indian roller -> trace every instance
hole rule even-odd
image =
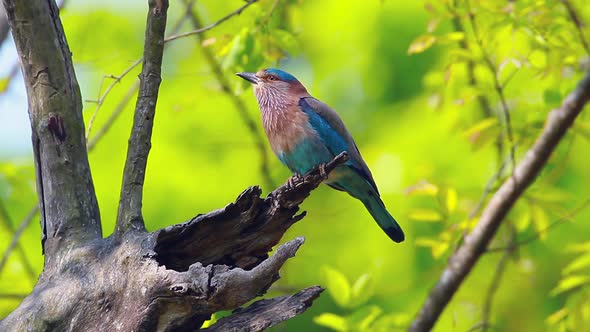
[[[363,159],[351,135],[336,112],[327,105],[309,94],[304,86],[292,75],[279,69],[269,68],[254,73],[242,72],[238,76],[252,83],[262,116],[263,126],[273,152],[295,175],[302,175],[316,167],[321,167],[343,151],[348,153],[349,159],[345,164],[334,169],[324,182],[332,188],[346,192],[361,201],[384,232],[395,242],[403,242],[404,234],[400,226],[387,210],[383,202],[371,173]]]

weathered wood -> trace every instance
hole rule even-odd
[[[89,167],[82,115],[82,104],[79,87],[75,75],[70,52],[59,17],[59,10],[54,1],[33,0],[29,1],[4,0],[4,6],[13,35],[21,65],[28,97],[37,185],[42,222],[46,269],[59,260],[62,253],[77,245],[101,237],[100,215]]]
[[[305,289],[291,296],[283,296],[270,299],[259,300],[245,309],[238,309],[230,316],[222,318],[212,326],[204,330],[210,332],[247,331],[261,331],[304,312],[321,293],[324,290],[318,286],[314,286]]]

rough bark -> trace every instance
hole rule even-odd
[[[254,331],[260,331],[276,324],[276,323],[295,316],[306,310],[310,306],[312,301],[316,299],[323,290],[319,286],[314,286],[301,291],[291,296],[285,296],[257,301],[246,309],[238,309],[230,316],[221,319],[211,327],[203,330],[210,332],[245,331],[245,330]]]
[[[80,243],[101,238],[100,216],[91,176],[86,149],[80,92],[72,64],[71,54],[67,44],[59,16],[59,10],[54,1],[26,1],[4,0],[4,5],[13,34],[20,61],[28,96],[39,201],[42,223],[46,269],[59,260],[61,254]]]
[[[8,35],[9,31],[9,26],[8,21],[4,7],[4,6],[1,2],[0,5],[0,45],[2,44]]]
[[[131,233],[121,242],[111,238],[94,240],[72,250],[61,261],[58,270],[51,274],[44,274],[33,291],[16,310],[0,323],[0,331],[109,331],[113,330],[132,331],[196,331],[215,311],[233,309],[264,293],[277,278],[279,269],[288,258],[293,256],[303,242],[303,238],[297,238],[279,247],[269,259],[268,252],[280,239],[289,226],[303,218],[304,213],[297,215],[299,205],[325,178],[325,174],[316,169],[301,178],[293,178],[263,199],[259,197],[260,190],[255,187],[247,189],[236,201],[222,209],[198,216],[184,224],[173,226],[148,234]],[[264,309],[252,309],[250,319],[254,324],[245,331],[258,331],[302,312],[322,290],[318,287],[306,290],[305,296],[296,296],[292,299],[279,298],[265,304]],[[346,161],[349,156],[342,154],[325,167],[327,173]],[[228,224],[235,225],[237,230],[224,235]],[[186,245],[199,242],[206,238],[209,244]],[[271,312],[277,313],[276,317],[268,318]],[[176,238],[178,245],[170,247]]]
[[[133,127],[128,143],[128,151],[124,171],[115,234],[118,238],[129,230],[145,232],[144,220],[141,212],[143,188],[148,155],[151,147],[151,137],[159,88],[161,81],[161,69],[164,47],[164,37],[167,18],[168,0],[149,0],[149,9],[146,27],[142,72],[139,76],[140,80],[140,88],[136,106]]]
[[[51,0],[3,0],[21,61],[27,89],[40,203],[44,231],[45,267],[36,286],[17,309],[0,322],[0,331],[196,331],[215,311],[235,309],[262,294],[279,278],[278,271],[288,258],[292,257],[303,242],[303,238],[297,238],[278,247],[272,257],[267,256],[291,225],[305,216],[298,213],[299,205],[326,177],[329,172],[349,159],[345,152],[323,167],[301,177],[294,177],[262,199],[260,188],[252,187],[243,192],[236,201],[223,208],[194,218],[186,223],[147,233],[141,213],[142,190],[160,79],[167,0],[149,1],[143,71],[121,194],[121,200],[115,233],[109,238],[102,238],[99,212],[88,163],[80,96],[68,47],[55,3]],[[222,330],[241,323],[242,330],[259,331],[303,312],[320,293],[322,288],[312,287],[292,296],[260,301],[213,326],[210,330]]]
[[[543,131],[515,168],[512,176],[508,178],[490,200],[486,206],[476,226],[465,238],[463,245],[452,255],[446,267],[437,283],[431,291],[423,306],[408,331],[430,331],[440,315],[459,287],[486,249],[505,217],[517,200],[540,172],[568,129],[590,99],[590,72],[579,82],[577,87],[563,102],[560,108],[550,112]]]

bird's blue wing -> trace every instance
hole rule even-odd
[[[320,136],[327,148],[334,157],[344,151],[349,153],[350,158],[346,165],[350,167],[370,184],[378,194],[378,189],[368,168],[363,160],[357,147],[354,141],[336,112],[323,103],[312,97],[300,98],[299,105],[302,110],[308,117],[311,126]]]

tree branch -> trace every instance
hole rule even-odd
[[[233,331],[248,331],[252,332],[264,330],[292,317],[304,312],[321,293],[324,290],[318,286],[313,286],[305,289],[291,296],[283,296],[270,299],[259,300],[245,309],[238,309],[230,316],[222,318],[216,323],[208,328],[202,330],[210,332]]]
[[[569,16],[573,23],[576,28],[579,38],[587,54],[590,55],[590,46],[585,36],[584,31],[585,30],[584,25],[569,0],[560,0],[566,8]]]
[[[481,216],[479,221],[470,234],[466,236],[464,244],[452,255],[438,282],[431,291],[422,308],[408,331],[429,331],[434,325],[441,313],[463,281],[485,250],[506,215],[527,187],[533,182],[568,129],[590,98],[590,73],[587,73],[579,83],[577,87],[563,102],[560,108],[550,112],[543,131],[534,144],[515,168],[512,176],[506,180],[488,203]]]
[[[206,26],[195,30],[183,33],[170,36],[165,38],[165,42],[169,42],[178,39],[201,33],[208,31],[212,29],[233,17],[238,15],[242,13],[246,8],[259,1],[260,0],[246,0],[246,4],[243,5],[234,11],[223,17],[217,21]]]
[[[71,56],[58,13],[58,8],[53,1],[29,1],[3,0],[23,70],[29,103],[29,111],[32,127],[33,147],[37,177],[37,188],[41,212],[43,235],[43,247],[46,253],[46,264],[60,258],[52,256],[88,240],[101,238],[100,216],[89,167],[84,130],[80,92],[74,71]]]
[[[55,274],[43,274],[35,288],[17,309],[0,322],[0,330],[87,330],[91,327],[98,331],[194,331],[216,311],[231,310],[266,292],[273,282],[279,278],[278,271],[288,258],[292,257],[303,242],[303,238],[297,238],[278,247],[270,258],[268,253],[290,225],[302,218],[304,214],[296,215],[300,203],[326,178],[330,171],[348,161],[348,155],[343,152],[322,169],[318,168],[301,177],[293,177],[263,200],[249,193],[256,189],[249,189],[232,204],[182,225],[174,226],[152,233],[126,237],[126,241],[113,241],[109,238],[90,242],[84,247],[72,248],[60,263],[60,269]],[[319,293],[319,288],[313,288],[290,298],[283,298],[260,302],[247,310],[258,315],[243,323],[255,327],[269,326],[302,312]],[[244,312],[238,312],[222,324],[244,319]],[[210,242],[193,246],[187,244],[206,240]],[[66,293],[68,301],[62,301]]]
[[[142,72],[140,76],[140,88],[136,106],[134,121],[131,136],[129,140],[127,157],[125,165],[116,227],[114,236],[119,236],[130,230],[145,232],[145,227],[142,214],[142,198],[148,154],[151,147],[151,138],[159,87],[161,80],[161,68],[164,46],[164,38],[167,16],[168,0],[149,0],[149,8],[146,29]]]
[[[299,205],[326,177],[317,167],[295,184],[291,180],[272,192],[264,199],[260,198],[261,190],[257,187],[250,187],[239,196],[236,201],[223,208],[194,218],[186,223],[170,226],[154,233],[156,260],[167,267],[180,271],[185,271],[196,261],[206,264],[222,264],[249,269],[268,257],[267,252],[278,243],[284,232],[296,222],[304,218],[305,212],[295,216]],[[324,167],[327,173],[348,160],[347,153],[342,153]],[[223,232],[213,231],[224,228]],[[260,232],[263,226],[265,232]]]
[[[509,146],[510,163],[513,172],[516,165],[515,157],[516,149],[511,120],[510,110],[508,106],[504,92],[504,87],[500,81],[496,66],[484,45],[481,35],[480,36],[475,14],[471,8],[470,1],[466,0],[465,3],[467,11],[467,16],[471,25],[475,40],[482,53],[484,62],[486,66],[493,78],[494,88],[499,98],[501,108],[500,108],[504,123],[504,129]],[[498,145],[499,150],[502,145]]]
[[[516,237],[517,235],[514,226],[508,223],[510,230],[510,235],[507,247],[497,264],[496,268],[487,291],[485,295],[482,307],[482,316],[481,320],[482,326],[482,331],[486,332],[490,324],[490,319],[492,307],[495,295],[499,289],[502,278],[506,270],[507,264],[510,258],[514,253],[516,249]]]

